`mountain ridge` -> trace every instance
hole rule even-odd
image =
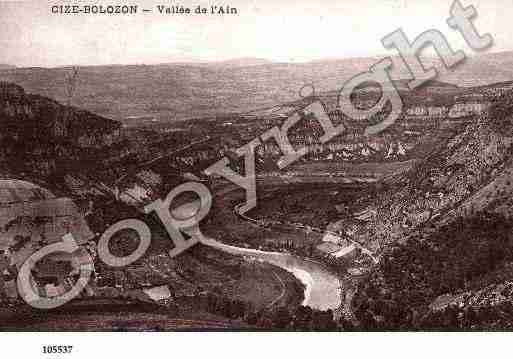
[[[101,66],[79,67],[79,75],[73,104],[100,115],[122,121],[129,117],[152,116],[159,120],[169,122],[193,118],[214,117],[220,113],[242,113],[262,107],[293,101],[299,98],[299,91],[305,84],[313,84],[317,93],[339,89],[351,77],[370,68],[378,60],[375,58],[351,58],[342,60],[330,60],[302,63],[268,63],[256,64],[252,66],[210,65],[196,65],[192,63],[151,65]],[[513,52],[469,57],[466,62],[449,72],[442,71],[437,80],[454,84],[461,87],[485,85],[498,82],[513,80],[513,71],[507,65],[513,62]],[[65,80],[70,72],[70,67],[57,68],[20,68],[0,71],[0,79],[21,85],[29,92],[56,99],[62,102],[67,100]],[[394,79],[409,79],[409,74],[398,57],[393,57],[395,63],[393,75]],[[428,58],[426,65],[443,68],[438,59]]]
[[[378,204],[368,207],[374,209],[375,217],[360,228],[359,240],[367,243],[382,254],[380,262],[360,285],[354,304],[359,317],[369,327],[392,329],[409,328],[429,329],[460,328],[491,329],[498,325],[502,328],[509,327],[501,313],[512,305],[511,299],[502,295],[502,289],[509,285],[513,255],[513,239],[511,226],[513,215],[513,125],[511,92],[498,98],[489,110],[450,136],[411,170],[409,174],[379,197]],[[487,311],[485,316],[476,315],[481,311]],[[460,316],[462,320],[453,321],[454,316]]]

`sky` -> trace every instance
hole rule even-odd
[[[68,1],[0,1],[0,63],[26,67],[32,66],[51,67],[74,65],[139,64],[199,61],[219,61],[244,57],[254,57],[283,62],[302,62],[323,59],[372,56],[395,55],[393,50],[383,49],[380,39],[401,27],[410,39],[429,29],[437,29],[445,35],[454,49],[463,49],[469,57],[473,54],[457,31],[450,29],[446,23],[452,0],[226,0],[219,1],[191,0],[159,2],[139,0],[118,2],[111,0]],[[474,23],[480,33],[490,33],[495,40],[490,52],[513,50],[513,23],[513,0],[461,0],[463,6],[474,5],[478,13]],[[105,5],[131,4],[154,11],[129,15],[76,15],[52,14],[50,6],[67,4],[101,4]],[[226,4],[238,9],[238,15],[159,15],[156,9],[157,5],[180,5],[194,9],[198,5],[205,6]]]

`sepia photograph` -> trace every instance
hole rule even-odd
[[[156,333],[171,340],[176,332],[249,334],[248,345],[270,333],[296,332],[296,343],[312,337],[312,332],[331,332],[329,345],[358,332],[368,338],[375,332],[419,334],[426,340],[442,332],[510,332],[513,328],[513,3],[505,0],[258,0],[157,2],[142,0],[131,2],[53,1],[0,1],[0,342],[9,342],[7,334],[119,332]],[[36,357],[72,357],[74,348],[64,339],[39,345]]]

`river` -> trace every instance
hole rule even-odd
[[[330,309],[334,310],[340,307],[343,301],[342,294],[342,284],[339,278],[322,264],[287,253],[273,252],[238,247],[222,243],[214,239],[202,236],[201,243],[234,255],[240,255],[249,258],[269,263],[288,271],[304,284],[305,288],[303,305],[322,310]],[[173,214],[179,218],[188,218],[196,213],[200,203],[196,202],[182,205],[172,210]],[[221,191],[217,191],[215,196],[225,195],[238,188],[230,186]],[[233,216],[229,220],[243,221],[239,217],[235,215],[234,211],[231,209],[223,214]]]
[[[330,309],[335,310],[340,306],[342,301],[341,294],[341,283],[337,276],[326,269],[322,264],[301,258],[297,256],[285,253],[261,251],[254,249],[249,249],[232,246],[224,244],[212,239],[204,239],[201,243],[231,254],[244,256],[250,258],[266,262],[284,269],[290,272],[305,285],[305,289],[303,305],[322,310]]]
[[[303,305],[322,310],[330,309],[334,310],[342,307],[344,292],[341,281],[335,274],[331,272],[322,264],[287,253],[271,252],[238,247],[226,244],[214,239],[202,236],[202,243],[222,251],[235,255],[239,255],[261,261],[266,262],[289,271],[300,281],[304,284],[305,288]],[[195,215],[200,203],[195,202],[179,206],[171,211],[178,218],[185,219]],[[314,176],[314,182],[355,183],[368,182],[359,175],[351,179],[328,176],[326,181],[320,181],[318,176]],[[232,184],[222,186],[212,193],[218,198],[240,189],[238,186]],[[244,221],[234,213],[232,208],[222,214],[229,221]],[[274,176],[275,182],[282,184],[286,184],[292,180],[289,176]],[[312,182],[310,177],[296,175],[293,179],[297,182]],[[270,182],[271,178],[260,178],[256,180]],[[377,166],[370,166],[370,170],[377,171]],[[383,177],[390,173],[384,173],[377,177]],[[246,222],[248,226],[252,225]]]

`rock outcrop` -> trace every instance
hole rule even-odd
[[[120,123],[77,108],[65,106],[51,99],[37,95],[27,94],[22,87],[12,83],[0,82],[0,168],[7,168],[9,173],[17,173],[30,174],[37,176],[47,177],[56,172],[77,166],[83,160],[94,157],[98,152],[103,151],[103,156],[109,156],[105,149],[119,144],[122,140]],[[101,158],[95,158],[96,162],[101,162]]]

